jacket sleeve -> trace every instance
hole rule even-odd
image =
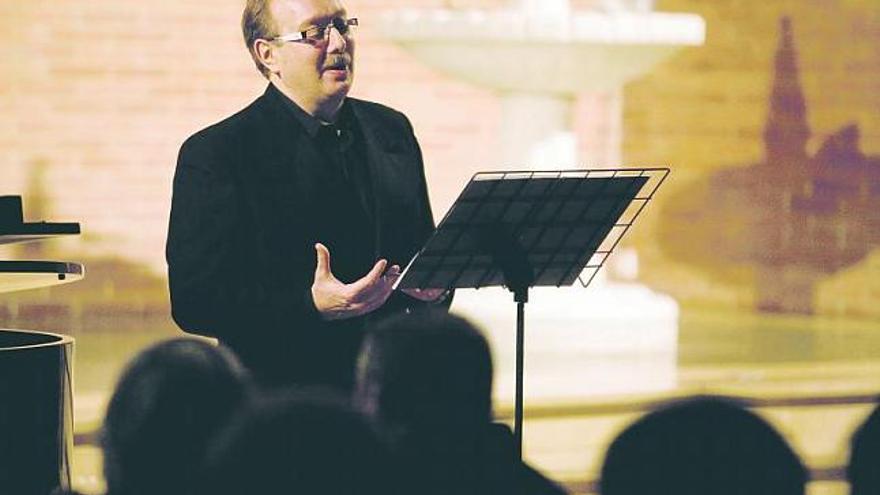
[[[267,268],[259,266],[259,251],[255,249],[242,194],[231,163],[235,155],[229,152],[229,144],[197,135],[186,142],[181,149],[174,178],[172,203],[166,249],[173,320],[185,331],[219,338],[227,342],[241,339],[246,332],[248,338],[270,338],[279,333],[293,332],[309,327],[320,318],[312,300],[310,289],[313,274],[302,273],[297,279],[285,281],[283,286],[267,283],[268,278],[260,273]]]

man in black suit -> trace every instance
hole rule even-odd
[[[434,230],[420,149],[406,116],[382,105],[346,97],[353,80],[355,19],[349,17],[339,0],[248,0],[242,19],[243,35],[257,67],[270,83],[264,94],[238,113],[193,135],[182,146],[177,164],[166,253],[174,320],[186,331],[214,336],[233,349],[260,380],[267,384],[316,383],[350,387],[355,359],[366,320],[445,299],[440,290],[393,292],[392,287],[404,265]]]

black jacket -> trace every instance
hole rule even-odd
[[[338,223],[345,213],[338,205],[339,191],[326,181],[327,159],[314,144],[280,92],[270,86],[265,93],[240,112],[191,136],[181,147],[174,181],[172,207],[166,250],[173,318],[184,331],[216,337],[235,351],[260,380],[271,384],[314,383],[349,386],[365,320],[400,310],[416,301],[396,292],[383,308],[369,316],[329,323],[321,320],[313,304],[310,291],[316,263],[314,243],[323,242],[327,227]],[[358,271],[363,276],[380,256],[404,267],[433,231],[434,226],[427,193],[421,153],[409,121],[403,114],[378,104],[350,98],[345,103],[362,137],[371,188],[375,256]],[[331,246],[331,267],[350,265],[351,261],[335,256]]]

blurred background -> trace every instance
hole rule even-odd
[[[535,292],[527,309],[526,456],[579,491],[590,492],[603,448],[616,431],[659,399],[707,391],[746,397],[784,432],[813,469],[812,493],[846,493],[839,469],[846,461],[847,436],[873,405],[880,384],[880,5],[875,0],[582,0],[578,1],[348,0],[348,12],[358,18],[355,96],[385,103],[409,115],[421,144],[435,216],[440,220],[470,176],[481,170],[669,166],[671,173],[591,288]],[[179,333],[169,316],[164,247],[176,154],[185,137],[249,104],[265,87],[240,38],[241,0],[0,1],[0,194],[23,195],[25,220],[81,221],[83,234],[76,238],[0,247],[0,259],[53,259],[83,262],[87,277],[75,285],[0,295],[0,327],[51,331],[75,336],[75,486],[90,494],[101,491],[100,458],[94,445],[103,410],[121,367],[145,345]],[[458,293],[453,309],[480,323],[489,334],[498,368],[496,393],[499,415],[509,415],[512,404],[514,304],[501,289]]]

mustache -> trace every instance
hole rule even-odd
[[[351,65],[351,57],[345,54],[329,54],[326,58],[324,62],[323,67],[325,69],[333,67],[347,67]]]

